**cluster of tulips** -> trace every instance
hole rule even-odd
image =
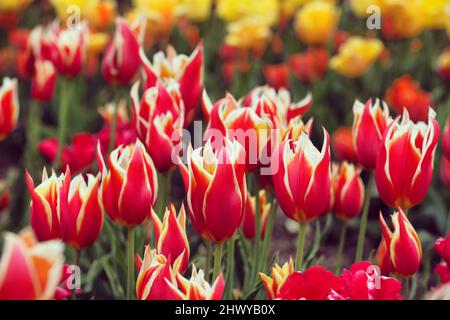
[[[308,112],[315,108],[313,95],[307,92],[300,101],[295,101],[284,78],[280,80],[278,71],[263,70],[268,84],[254,87],[237,97],[228,92],[219,100],[208,94],[210,83],[204,79],[205,49],[203,40],[197,41],[190,55],[178,54],[172,45],[150,57],[145,49],[147,20],[140,15],[132,23],[119,16],[115,21],[115,31],[102,53],[100,73],[114,93],[113,101],[98,110],[104,123],[97,133],[79,132],[69,139],[68,128],[77,97],[77,78],[89,69],[93,33],[84,21],[66,27],[58,22],[37,26],[30,32],[20,53],[23,80],[5,77],[0,88],[0,141],[11,136],[19,122],[19,89],[29,88],[30,103],[27,109],[26,143],[23,172],[28,192],[26,220],[30,226],[19,233],[5,232],[0,265],[0,299],[64,299],[82,297],[86,292],[68,285],[71,267],[63,256],[73,257],[71,264],[90,272],[92,253],[99,254],[99,248],[111,248],[110,258],[118,260],[112,269],[104,267],[111,288],[118,297],[147,300],[165,299],[184,300],[250,299],[259,298],[290,300],[395,300],[412,298],[411,281],[420,271],[423,255],[421,240],[410,220],[410,209],[422,203],[432,182],[436,149],[441,139],[443,152],[440,169],[443,182],[450,186],[450,116],[441,136],[432,97],[409,76],[398,78],[386,93],[386,102],[376,98],[353,103],[353,127],[340,127],[331,137],[326,127],[317,137],[312,117],[305,119]],[[324,41],[334,37],[340,14],[335,5],[324,0],[302,8],[295,21],[297,36],[312,47],[300,59],[290,59],[298,68],[305,82],[314,82],[323,76],[323,63],[314,62],[321,52]],[[381,40],[355,38],[346,40],[330,63],[334,70],[349,77],[358,77],[367,71],[383,50]],[[306,255],[309,225],[332,213],[340,221],[341,233],[333,272],[314,259],[314,248]],[[280,212],[294,224],[298,237],[296,252],[290,252],[284,265],[271,257],[272,244],[277,236],[276,222],[282,219]],[[218,7],[224,19],[231,20],[226,43],[259,50],[262,42],[242,36],[255,28],[254,20],[232,18],[224,1]],[[373,258],[365,248],[366,232],[372,199],[378,196],[388,209],[379,212],[380,242]],[[443,260],[434,268],[445,291],[450,280],[450,234],[435,241],[435,250]],[[57,136],[39,140],[44,125],[42,110],[55,99],[59,96]],[[349,225],[360,219],[355,252],[347,253],[355,262],[345,266],[346,238]],[[317,11],[324,15],[323,30],[312,34],[308,18]],[[12,190],[4,186],[0,183],[0,213],[10,202]],[[359,66],[351,64],[355,46],[366,53]],[[184,187],[184,196],[178,203],[170,190],[178,183]],[[38,152],[48,161],[51,171],[41,167]],[[269,23],[258,27],[264,39]],[[205,130],[196,128],[203,118],[207,124]],[[195,256],[191,252],[195,242]]]

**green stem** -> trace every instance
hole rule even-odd
[[[265,270],[266,266],[266,261],[268,256],[270,241],[272,236],[274,223],[276,215],[277,209],[277,202],[275,198],[272,202],[270,211],[264,236],[260,258],[258,264],[258,270],[256,271],[261,271]]]
[[[363,257],[363,252],[366,232],[368,215],[370,204],[374,177],[373,173],[370,170],[369,174],[368,185],[367,184],[366,196],[364,201],[363,210],[361,218],[359,233],[358,238],[356,254],[355,261],[360,261]]]
[[[32,176],[36,173],[35,169],[36,159],[37,141],[39,141],[39,131],[41,119],[41,107],[39,102],[34,99],[31,103],[29,112],[28,116],[27,131],[27,141],[25,157],[25,163],[26,167]]]
[[[73,264],[76,266],[79,266],[80,262],[80,261],[82,250],[79,249],[75,249],[75,253],[74,262]],[[76,288],[73,288],[72,291],[72,297],[71,295],[72,300],[76,300]]]
[[[130,300],[133,298],[133,294],[134,274],[134,250],[135,232],[135,228],[133,227],[128,229],[128,233],[127,254],[128,265],[127,282],[127,299]]]
[[[72,92],[71,94],[72,85],[71,80],[66,78],[62,78],[61,83],[60,99],[60,103],[58,115],[58,146],[57,150],[56,159],[54,166],[57,170],[61,164],[62,153],[66,140],[68,119],[69,103],[70,105],[71,98]]]
[[[108,154],[115,149],[116,143],[117,120],[118,116],[119,105],[119,101],[116,99],[113,104],[114,108],[113,116],[111,120],[110,127],[110,137],[108,149]]]
[[[347,227],[347,223],[348,222],[344,221],[341,226],[341,230],[339,243],[336,261],[335,272],[337,273],[340,271],[342,262],[344,249],[346,240]]]
[[[299,229],[298,240],[296,257],[295,264],[296,270],[301,271],[302,269],[303,258],[305,237],[306,235],[307,223],[300,222],[299,225]]]
[[[404,289],[404,294],[403,296],[405,300],[409,300],[410,298],[410,280],[409,278],[405,278],[403,279]]]
[[[227,263],[226,276],[227,280],[226,283],[227,287],[225,295],[226,299],[232,299],[232,292],[234,285],[234,246],[235,248],[234,236],[227,241]]]
[[[447,223],[447,233],[450,233],[450,205],[449,207],[448,216],[447,220],[448,218]]]
[[[224,243],[222,242],[220,243],[216,243],[215,248],[214,261],[214,265],[212,281],[215,281],[221,272],[221,264],[223,248]]]
[[[211,271],[212,253],[212,244],[210,240],[206,240],[206,244],[207,252],[206,258],[205,271],[206,281],[210,282]]]
[[[166,206],[168,206],[170,202],[170,187],[171,175],[171,171],[170,171],[166,173],[159,173],[158,176],[159,186],[160,190],[158,190],[158,195],[156,207],[157,212],[156,213],[161,219],[164,215],[165,210]]]

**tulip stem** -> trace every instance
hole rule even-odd
[[[226,279],[227,279],[226,283],[227,287],[225,295],[226,300],[227,299],[232,299],[232,293],[234,285],[234,251],[235,246],[234,237],[231,237],[227,242],[227,260]]]
[[[307,223],[300,222],[299,225],[298,243],[297,246],[296,260],[295,267],[296,265],[296,270],[301,271],[302,269],[303,258],[305,237],[306,235]]]
[[[205,271],[206,279],[209,283],[210,280],[211,272],[212,252],[212,245],[211,241],[207,240],[206,241],[206,247],[207,251],[206,258]]]
[[[133,292],[132,288],[134,283],[134,250],[135,232],[135,228],[133,227],[128,229],[128,234],[127,255],[128,260],[127,287],[127,299],[130,300],[133,298]]]
[[[39,139],[39,130],[41,118],[41,107],[39,101],[33,100],[30,105],[30,109],[28,115],[27,140],[25,158],[25,163],[26,167],[32,176],[36,173],[35,166],[37,161],[36,160],[37,142]]]
[[[61,79],[60,102],[58,116],[58,144],[54,167],[57,169],[60,167],[62,158],[62,153],[64,146],[66,138],[69,106],[71,99],[71,90],[72,84],[70,79],[62,77]]]
[[[343,256],[344,249],[346,240],[347,226],[347,222],[345,221],[342,222],[341,229],[340,238],[338,248],[337,256],[336,260],[335,273],[339,273],[341,267]]]
[[[219,275],[221,271],[221,264],[223,248],[224,243],[222,242],[220,243],[216,243],[215,248],[214,261],[214,265],[212,281],[213,283]]]
[[[366,232],[368,216],[370,206],[372,190],[374,182],[374,177],[373,172],[370,171],[369,174],[367,189],[363,207],[363,213],[362,211],[360,226],[358,238],[356,254],[355,260],[356,262],[362,260],[363,256],[363,252]]]

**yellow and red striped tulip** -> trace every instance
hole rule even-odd
[[[186,232],[186,215],[184,206],[181,207],[178,217],[176,215],[176,211],[175,207],[172,203],[166,210],[164,216],[163,221],[160,220],[154,211],[152,211],[152,219],[156,241],[156,252],[163,255],[173,262],[179,257],[182,256],[179,269],[182,273],[188,268],[190,252],[189,243]]]
[[[87,183],[82,175],[77,175],[71,180],[68,196],[68,211],[60,216],[63,241],[77,249],[82,249],[91,246],[96,240],[100,234],[103,222],[103,210],[99,192],[100,180],[100,175],[95,176],[87,175]]]
[[[256,232],[256,196],[252,196],[249,194],[247,194],[246,202],[244,212],[242,224],[242,229],[244,236],[248,239],[254,239]],[[259,200],[259,212],[261,224],[261,232],[260,237],[263,238],[264,236],[266,226],[271,207],[271,203],[267,201],[267,197],[266,192],[263,188],[259,192],[258,202]]]
[[[203,51],[203,43],[201,42],[189,57],[182,54],[178,55],[173,47],[169,46],[166,54],[161,51],[155,54],[153,58],[152,64],[145,55],[143,49],[140,50],[141,64],[146,75],[144,89],[156,86],[158,79],[164,82],[170,79],[175,80],[179,87],[179,91],[185,107],[184,118],[185,116],[184,125],[186,128],[193,120],[199,106],[203,89],[203,66],[204,62]]]
[[[193,225],[197,232],[205,239],[220,243],[232,237],[240,226],[246,199],[247,190],[245,176],[245,152],[239,142],[224,138],[224,144],[213,149],[210,139],[203,147],[193,150],[191,147],[188,151],[188,166],[180,164],[184,184],[187,190],[187,201],[189,214]]]
[[[266,291],[269,300],[273,300],[280,293],[280,289],[283,285],[290,274],[294,273],[294,266],[292,258],[290,258],[289,262],[284,263],[281,267],[276,263],[272,269],[271,277],[263,273],[259,272],[259,275],[262,281]]]
[[[333,199],[333,211],[339,219],[346,220],[351,219],[357,216],[361,211],[364,199],[364,185],[360,176],[361,170],[353,165],[343,161],[342,165],[333,164],[332,173]]]
[[[446,159],[450,161],[450,116],[448,116],[446,122],[443,132],[442,139],[442,143],[443,153],[446,158]]]
[[[115,85],[125,85],[131,82],[137,73],[140,64],[139,57],[139,47],[140,47],[135,35],[127,24],[126,20],[122,18],[118,18],[116,22],[116,30],[113,38],[106,50],[102,63],[101,71],[103,76],[108,83]]]
[[[374,104],[371,98],[364,104],[357,100],[356,100],[353,107],[354,120],[352,129],[353,143],[355,149],[357,161],[366,168],[370,169],[374,169],[376,165],[377,155],[381,145],[384,131],[391,121],[389,114],[389,110],[386,104],[376,99]]]
[[[76,77],[81,72],[86,60],[87,38],[88,31],[85,23],[81,23],[71,28],[60,30],[58,26],[54,26],[51,30],[51,34],[52,40],[50,44],[51,59],[54,65],[60,74],[67,77]]]
[[[176,276],[177,284],[169,283],[169,287],[172,292],[174,296],[173,299],[176,300],[221,300],[222,298],[225,286],[223,274],[222,273],[217,277],[212,286],[204,279],[204,274],[203,270],[197,271],[196,267],[193,265],[192,269],[191,278],[187,279],[179,273]]]
[[[67,214],[68,206],[68,196],[71,178],[70,170],[67,167],[65,174],[57,176],[54,170],[49,178],[44,167],[42,181],[36,188],[32,178],[27,171],[26,174],[27,186],[31,197],[30,212],[31,225],[39,241],[44,241],[52,239],[58,239],[62,238],[61,217]]]
[[[325,213],[329,208],[331,194],[330,153],[330,139],[327,131],[323,129],[324,135],[324,139],[321,152],[314,146],[307,134],[303,132],[297,140],[287,140],[283,142],[275,148],[272,158],[272,171],[274,186],[274,190],[282,210],[289,218],[303,223],[314,219]]]
[[[18,235],[8,232],[4,233],[4,247],[2,255],[0,259],[0,300],[45,300],[52,299],[59,284],[62,274],[64,258],[63,254],[64,247],[61,241],[54,240],[38,243],[26,234]]]
[[[106,212],[113,221],[127,227],[133,227],[142,223],[145,219],[150,217],[151,210],[156,201],[158,188],[157,175],[152,159],[147,153],[142,143],[138,139],[134,145],[120,146],[116,149],[112,151],[108,159],[108,169],[101,154],[100,146],[98,146],[99,168],[102,173],[102,178],[101,189],[103,206]]]
[[[171,285],[176,286],[176,275],[178,272],[181,256],[174,262],[173,267],[171,265],[170,259],[167,259],[164,255],[156,253],[156,250],[152,250],[146,245],[144,257],[141,264],[139,273],[136,282],[136,295],[139,300],[172,300],[176,298],[171,289],[170,290]]]
[[[15,128],[17,124],[19,113],[18,88],[17,90],[17,79],[13,79],[5,77],[3,80],[2,86],[0,88],[0,141],[6,138]]]
[[[377,188],[381,198],[385,203],[394,208],[399,206],[403,209],[407,209],[420,203],[424,198],[431,183],[434,157],[437,143],[439,139],[440,131],[438,123],[435,119],[435,113],[430,107],[429,111],[428,124],[422,122],[414,123],[409,119],[409,114],[405,108],[402,118],[398,117],[393,122],[385,131],[377,159],[375,174]]]
[[[390,231],[380,211],[380,223],[383,235],[383,239],[386,245],[386,254],[389,258],[392,267],[391,271],[400,276],[405,278],[413,275],[418,271],[422,257],[422,249],[419,237],[413,227],[400,207],[397,211],[391,217],[394,230]]]
[[[57,73],[55,68],[52,62],[48,60],[38,59],[35,62],[35,72],[34,72],[31,84],[31,95],[33,99],[44,102],[48,102],[52,99],[56,83],[57,77]]]
[[[184,122],[184,105],[177,85],[174,80],[166,81],[167,86],[158,80],[154,87],[147,88],[144,93],[141,102],[138,96],[139,83],[135,83],[131,90],[131,97],[134,122],[138,136],[145,145],[147,150],[153,161],[157,170],[164,173],[172,169],[175,165],[172,158],[172,153],[176,145],[179,143]]]

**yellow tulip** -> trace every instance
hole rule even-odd
[[[332,57],[330,61],[330,67],[340,74],[350,78],[359,77],[365,74],[379,56],[383,49],[383,45],[381,41],[377,39],[365,39],[361,37],[354,36],[349,38],[340,48],[338,54]]]
[[[369,7],[374,5],[378,7],[379,7],[381,11],[384,5],[384,0],[350,0],[350,7],[352,11],[356,16],[361,17],[366,17],[372,13],[370,13],[366,12]]]
[[[190,21],[197,22],[202,22],[206,20],[210,17],[212,6],[212,0],[179,0],[180,11],[187,16]]]
[[[72,8],[74,8],[78,7],[80,11],[78,12],[83,16],[84,16],[87,10],[90,0],[50,0],[50,2],[54,8],[59,19],[61,20],[65,20],[69,15],[73,14]]]
[[[177,18],[180,14],[180,8],[177,0],[134,0],[133,3],[134,7],[128,14],[129,21],[131,17],[136,17],[140,14],[144,14],[148,19],[148,21],[146,30],[152,35],[158,37],[164,37],[168,35],[176,21]]]
[[[0,3],[0,12],[18,12],[22,10],[31,3],[31,0],[1,0]]]
[[[411,0],[407,1],[399,0],[385,0],[385,5],[383,9],[383,16],[384,28],[389,25],[390,30],[387,33],[395,38],[412,38],[418,36],[424,28],[426,16],[425,11],[425,0]],[[388,21],[388,24],[384,22]]]
[[[340,9],[333,4],[325,1],[317,1],[308,3],[300,9],[296,16],[294,25],[297,37],[307,44],[324,44],[334,35],[339,21],[340,13]]]
[[[217,0],[217,15],[226,22],[233,22],[245,18],[251,18],[260,20],[260,24],[264,24],[271,26],[277,23],[279,15],[279,4],[277,0]]]
[[[225,38],[225,42],[229,45],[242,49],[249,50],[263,50],[267,44],[270,39],[272,34],[270,28],[264,23],[260,23],[262,22],[257,19],[248,18],[250,19],[242,19],[238,21],[231,23],[227,25],[227,34]]]
[[[446,27],[446,23],[449,18],[446,14],[446,7],[450,5],[450,0],[434,0],[432,1],[424,1],[425,15],[426,16],[425,25],[427,28],[438,29],[443,29]]]

